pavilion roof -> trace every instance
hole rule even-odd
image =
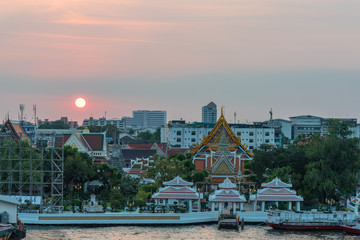
[[[259,190],[257,194],[251,196],[251,200],[254,201],[280,201],[278,202],[285,201],[287,202],[292,201],[304,201],[303,197],[296,195],[296,191],[295,190],[291,190],[288,188],[264,188],[266,189]]]
[[[212,202],[246,202],[246,200],[245,196],[242,195],[238,192],[240,191],[225,189],[221,189],[214,192],[214,193],[209,196],[209,201]]]
[[[189,186],[189,187],[193,186],[193,183],[192,182],[188,182],[184,180],[179,176],[178,176],[173,179],[173,180],[166,182],[163,183],[164,186]]]
[[[276,177],[276,178],[272,180],[273,181],[266,183],[264,183],[260,186],[263,188],[291,188],[292,186],[292,184],[288,184],[280,180],[280,179]]]
[[[224,183],[219,184],[219,190],[217,190],[209,196],[209,201],[212,202],[246,202],[246,200],[245,196],[241,195],[239,191],[235,190],[236,188],[236,184],[232,183],[230,179],[228,177],[222,182]]]
[[[197,193],[195,188],[186,187],[182,187],[166,186],[168,187],[161,188],[160,187],[159,192],[153,194],[152,197],[154,199],[181,199],[196,200],[200,198],[203,198],[202,194]]]

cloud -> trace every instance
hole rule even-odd
[[[71,39],[78,40],[95,40],[104,41],[123,42],[128,42],[147,43],[163,43],[159,41],[144,40],[140,39],[136,39],[116,38],[96,37],[86,36],[74,35],[56,34],[40,33],[30,32],[26,32],[24,33],[13,33],[20,36],[31,36],[48,38],[61,39],[66,39],[73,40]]]

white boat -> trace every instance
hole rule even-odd
[[[335,212],[328,212],[308,211],[300,212],[286,211],[282,211],[277,210],[273,211],[270,211],[268,217],[266,224],[276,229],[293,230],[337,230],[342,229],[341,225],[354,225],[356,220],[356,216],[354,213],[341,211]]]

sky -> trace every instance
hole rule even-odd
[[[37,118],[55,120],[63,116],[79,122],[90,116],[97,118],[105,116],[109,119],[132,115],[132,110],[167,110],[167,120],[183,119],[187,121],[201,121],[201,107],[212,101],[217,103],[219,113],[222,105],[228,122],[234,122],[234,111],[240,123],[268,120],[270,108],[275,119],[307,114],[325,117],[360,118],[359,106],[360,70],[360,0],[354,0],[191,0],[174,1],[164,0],[13,0],[0,2],[0,116],[4,119],[8,115],[14,120],[18,119],[19,104],[25,104],[25,118],[33,121],[32,105],[37,104]],[[86,98],[87,106],[81,110],[75,107],[74,102],[77,97]]]

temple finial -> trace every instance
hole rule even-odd
[[[224,108],[226,107],[222,106],[221,107],[221,116],[224,117],[224,113],[222,112],[224,112]]]

